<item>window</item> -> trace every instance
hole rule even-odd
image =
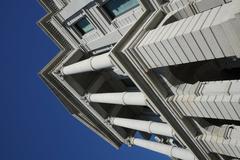
[[[109,15],[112,19],[113,19],[118,16],[123,14],[128,11],[138,6],[139,5],[138,0],[109,0],[109,1],[102,6],[102,7]]]
[[[79,30],[82,35],[83,35],[89,32],[94,29],[92,25],[90,23],[86,18],[85,16],[85,18],[81,18],[75,25],[75,27]]]

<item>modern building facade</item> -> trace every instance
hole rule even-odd
[[[41,70],[40,76],[47,85],[61,101],[69,112],[77,119],[116,148],[124,144],[130,146],[138,146],[167,155],[173,159],[194,160],[232,160],[240,158],[240,34],[240,0],[234,0],[40,0],[40,4],[46,9],[47,15],[40,20],[38,24],[60,48],[60,52]],[[134,137],[138,131],[142,138]]]

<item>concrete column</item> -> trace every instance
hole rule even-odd
[[[147,105],[146,102],[145,96],[140,92],[123,92],[121,93],[104,93],[90,94],[88,95],[88,99],[90,102],[103,103],[113,104],[128,105],[136,105],[145,106]]]
[[[105,53],[107,54],[98,55],[100,56],[95,56],[90,58],[76,63],[66,66],[61,69],[61,73],[64,75],[70,75],[74,74],[87,72],[92,71],[98,70],[106,68],[110,68],[114,66],[111,61],[109,57],[109,53]]]
[[[149,121],[138,120],[123,118],[112,117],[111,119],[110,117],[110,123],[113,125],[122,127],[136,130],[145,132],[150,133],[166,136],[170,137],[174,137],[174,131],[172,127],[167,124],[155,122]]]
[[[159,143],[155,142],[147,141],[149,140],[144,140],[137,138],[131,138],[130,141],[131,144],[134,145],[151,150],[159,153],[164,154],[168,156],[180,159],[187,160],[197,160],[197,159],[193,153],[189,150],[176,147],[169,145]]]

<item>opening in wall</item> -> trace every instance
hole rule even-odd
[[[105,11],[109,15],[111,19],[113,19],[121,15],[138,6],[139,6],[138,0],[111,0],[107,1],[104,5],[103,3],[102,7]]]
[[[94,28],[90,22],[88,21],[86,17],[82,18],[74,24],[75,28],[83,35],[93,30]]]

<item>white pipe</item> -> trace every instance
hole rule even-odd
[[[70,75],[74,74],[87,72],[92,71],[98,70],[106,68],[109,68],[114,66],[111,61],[109,57],[109,53],[105,53],[107,54],[98,55],[100,56],[95,56],[90,58],[76,63],[66,66],[61,69],[61,73],[64,75]]]
[[[197,160],[197,159],[193,153],[189,150],[176,147],[169,145],[159,143],[150,141],[149,140],[145,140],[137,138],[131,138],[130,141],[131,144],[134,145],[151,150],[159,153],[167,155],[167,156],[176,158],[186,160]]]
[[[90,94],[88,95],[88,99],[90,102],[103,103],[113,104],[128,105],[136,105],[145,106],[147,105],[146,102],[145,96],[140,92],[123,92],[121,93],[104,93]]]
[[[138,120],[123,118],[111,117],[110,119],[110,123],[113,125],[122,127],[136,130],[145,132],[150,133],[166,136],[170,137],[174,137],[174,132],[173,128],[169,125],[168,124],[155,122],[149,121]]]

